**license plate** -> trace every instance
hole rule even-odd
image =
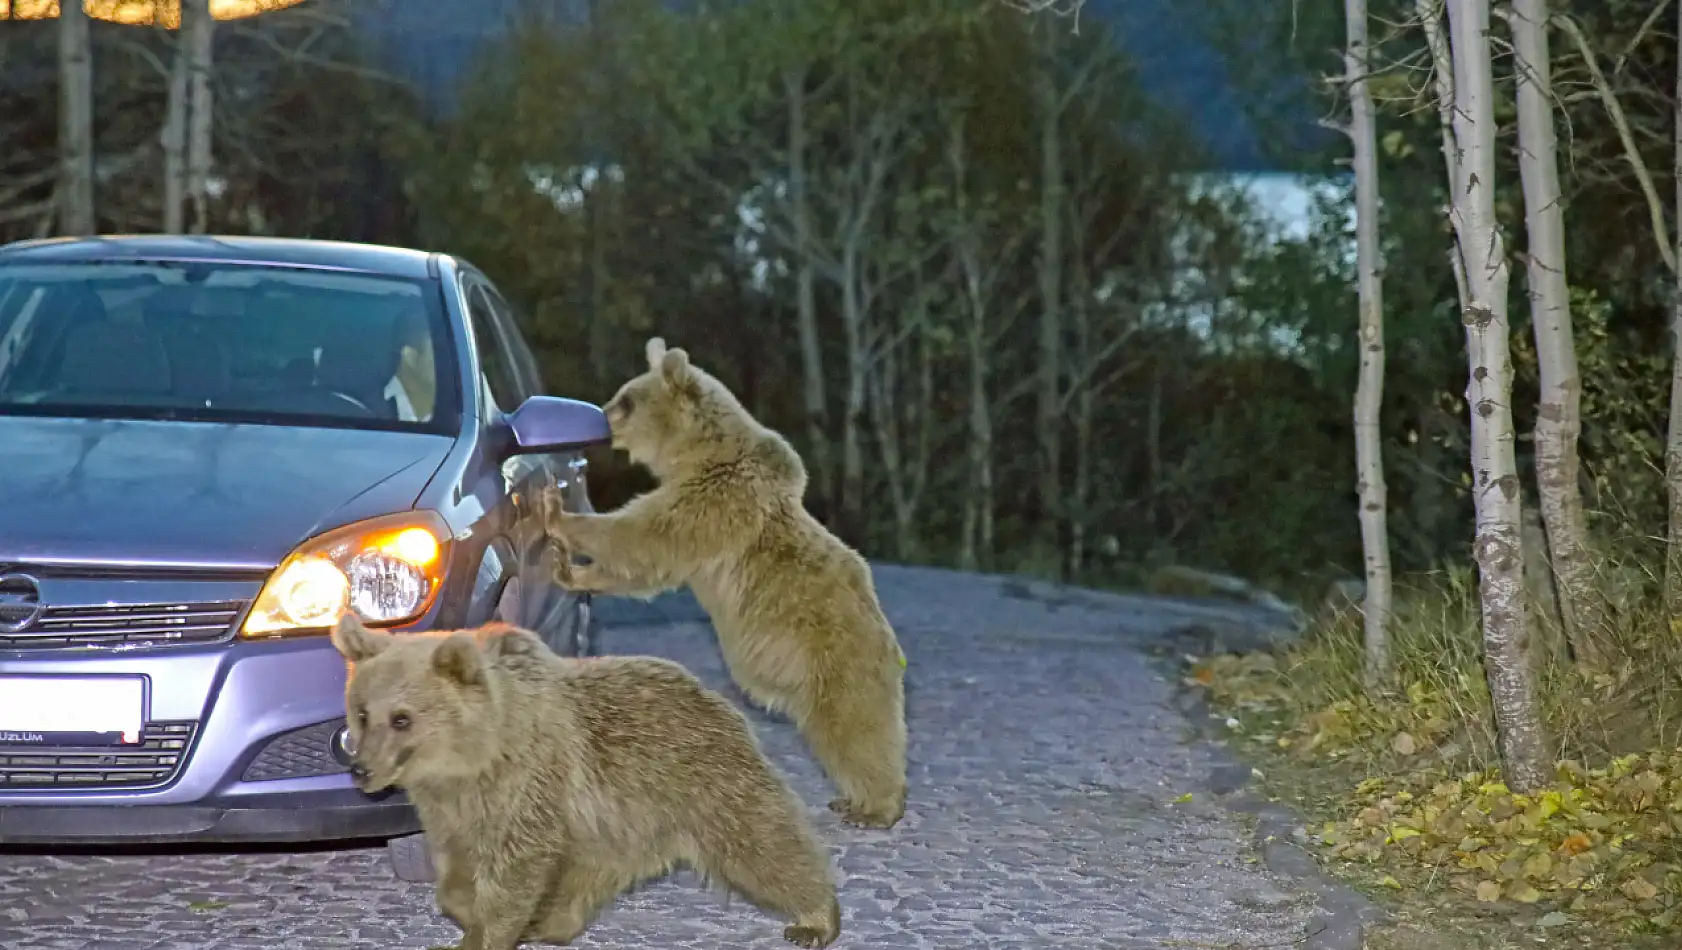
[[[48,678],[0,677],[0,746],[91,746],[137,744],[141,741],[145,706],[144,680],[136,677],[52,677]]]

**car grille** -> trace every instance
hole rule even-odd
[[[350,770],[334,756],[332,749],[333,737],[345,724],[344,718],[298,729],[278,736],[269,742],[244,772],[242,781],[253,782],[344,774]]]
[[[47,649],[88,646],[145,645],[214,641],[228,634],[245,607],[244,600],[198,603],[48,607],[35,623],[22,632],[0,634],[0,650]]]
[[[163,785],[174,779],[184,763],[198,724],[192,721],[146,723],[143,729],[141,743],[134,746],[60,747],[0,745],[0,791],[66,790],[71,789],[141,789]]]

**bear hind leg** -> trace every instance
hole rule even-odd
[[[524,942],[538,942],[564,946],[576,939],[592,924],[601,911],[632,883],[610,869],[570,864],[562,868],[557,877],[551,893],[545,901],[543,913],[528,927],[522,938]]]
[[[736,842],[703,855],[697,868],[704,877],[721,881],[759,907],[793,921],[782,933],[789,943],[811,950],[828,946],[840,934],[840,910],[835,887],[823,855],[791,813],[786,823],[780,822],[764,830],[761,842]]]
[[[902,695],[889,702],[873,705],[851,697],[842,702],[816,703],[803,725],[810,747],[841,795],[828,805],[847,822],[864,828],[891,829],[903,816],[907,798],[906,743]]]

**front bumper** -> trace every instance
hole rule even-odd
[[[154,649],[45,654],[0,653],[0,675],[139,675],[146,679],[146,720],[155,751],[99,757],[81,753],[82,770],[138,764],[152,772],[130,769],[126,787],[19,787],[15,781],[0,786],[0,844],[112,844],[301,842],[397,836],[420,830],[417,817],[400,793],[368,797],[353,786],[344,763],[332,754],[331,740],[344,718],[345,663],[325,636],[259,641],[233,641]],[[0,750],[14,762],[72,761],[59,749]]]

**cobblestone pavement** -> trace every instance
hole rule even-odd
[[[1185,742],[1186,722],[1168,705],[1171,689],[1136,648],[1194,609],[1146,599],[1084,594],[1051,601],[995,579],[919,569],[881,568],[877,579],[909,658],[912,788],[907,818],[887,833],[842,827],[822,806],[831,794],[789,725],[757,717],[764,743],[807,800],[843,871],[844,932],[836,948],[989,950],[1289,947],[1300,942],[1315,901],[1263,871],[1238,820],[1200,794],[1180,802],[1216,764],[1210,749]],[[135,857],[0,854],[0,946],[12,950],[208,950],[349,950],[451,946],[460,932],[435,914],[429,887],[396,882],[380,848],[287,853],[199,854]],[[739,900],[728,902],[681,874],[624,897],[575,945],[582,948],[775,948],[782,925]],[[716,687],[727,682],[709,632],[679,600],[647,605],[604,605],[608,652],[657,654],[679,659]]]

